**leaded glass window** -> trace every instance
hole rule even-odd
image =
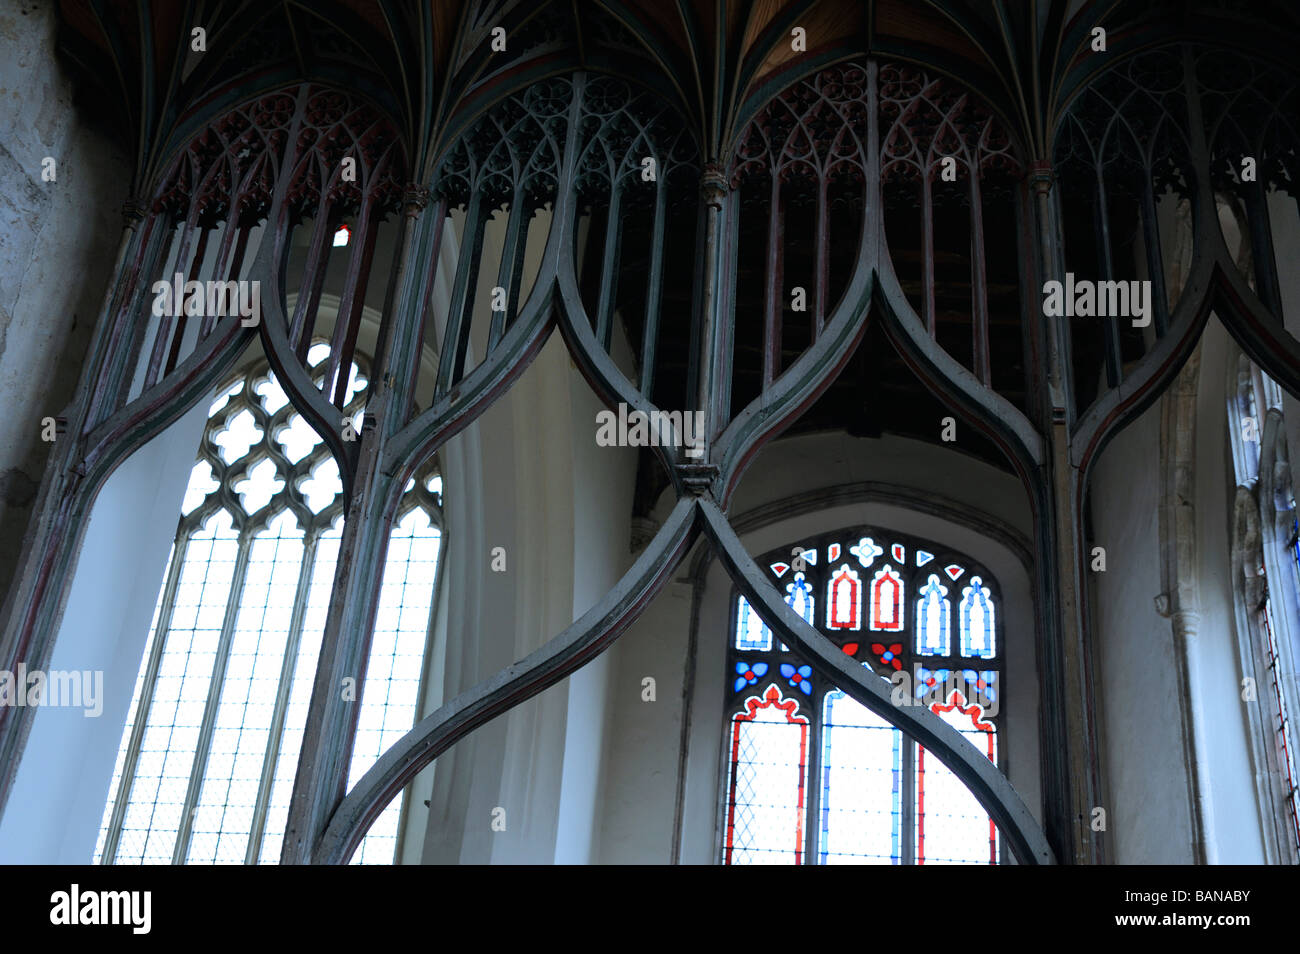
[[[343,498],[338,466],[325,445],[296,410],[264,362],[223,389],[213,404],[189,484],[121,742],[95,855],[96,863],[278,863],[342,534]],[[351,785],[414,723],[434,596],[441,537],[441,479],[431,462],[408,483],[392,532],[372,647],[364,682],[357,690],[360,713],[350,772]],[[378,819],[353,858],[357,862],[391,863],[395,856],[402,802],[400,795]],[[352,363],[342,408],[360,432],[368,376],[361,364]],[[319,386],[326,372],[328,345],[312,346],[307,359]]]
[[[1255,513],[1247,526],[1237,526],[1242,562],[1237,595],[1246,604],[1242,638],[1239,642],[1243,675],[1253,687],[1246,713],[1264,740],[1254,745],[1258,770],[1257,781],[1264,810],[1280,813],[1277,853],[1279,862],[1300,858],[1300,747],[1292,715],[1300,709],[1300,684],[1296,661],[1300,654],[1300,523],[1289,472],[1280,387],[1244,356],[1238,359],[1235,389],[1228,398],[1228,420],[1239,494],[1245,492]]]
[[[721,860],[727,864],[997,864],[1000,860],[1000,835],[986,812],[950,770],[894,726],[818,676],[806,661],[776,640],[742,595],[733,595],[732,637],[728,656]],[[936,544],[878,528],[863,528],[817,537],[759,558],[789,606],[865,667],[891,683],[893,698],[930,707],[996,764],[1000,764],[1002,640],[999,587],[990,572],[968,557]]]

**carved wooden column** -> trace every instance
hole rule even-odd
[[[386,441],[405,422],[416,377],[425,311],[434,279],[445,209],[443,200],[430,205],[428,190],[412,185],[404,192],[402,232],[395,252],[399,262],[396,295],[386,353],[379,357],[386,374],[375,382],[361,438],[358,466],[349,501],[336,569],[334,591],[328,611],[282,848],[281,864],[308,863],[331,815],[344,798],[372,635],[382,581],[383,568],[394,512],[404,481],[380,466]],[[344,699],[344,679],[353,679],[356,690]]]
[[[1071,459],[1072,389],[1068,358],[1062,342],[1066,335],[1058,320],[1045,316],[1051,421],[1045,423],[1049,455],[1037,476],[1035,518],[1040,560],[1036,583],[1039,589],[1041,713],[1045,822],[1049,839],[1062,863],[1089,864],[1104,861],[1100,833],[1091,829],[1093,809],[1107,807],[1101,802],[1092,671],[1085,622],[1087,554],[1082,516],[1083,496],[1082,475]],[[1033,222],[1039,242],[1039,278],[1044,281],[1063,276],[1059,223],[1052,195],[1054,177],[1050,163],[1040,162],[1032,166],[1029,179],[1033,194]],[[1027,288],[1032,308],[1041,315],[1041,284]]]

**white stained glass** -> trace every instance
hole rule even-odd
[[[236,493],[240,495],[242,505],[246,513],[253,514],[265,507],[278,492],[284,489],[284,480],[277,475],[276,465],[269,459],[262,459],[249,469],[245,478],[235,482],[233,486]]]
[[[160,642],[157,677],[150,686],[147,647],[105,810],[95,858],[115,841],[112,862],[170,863],[181,838],[186,862],[242,863],[253,853],[262,864],[279,860],[341,539],[341,525],[325,530],[309,547],[287,502],[284,460],[265,456],[275,443],[295,465],[320,451],[321,439],[299,414],[286,409],[289,400],[271,372],[231,384],[213,403],[210,415],[230,408],[227,424],[213,437],[219,458],[196,463],[183,505],[184,515],[212,513],[182,546],[171,608],[162,605],[168,586],[161,587],[149,641]],[[372,672],[360,692],[360,729],[354,780],[414,723],[441,535],[422,509],[409,514],[395,531],[385,574]],[[337,463],[324,456],[288,490],[315,514],[335,504],[342,489]],[[248,516],[274,506],[268,527],[242,543],[246,568],[239,592],[231,592],[242,546],[232,518],[212,495],[224,482]],[[371,830],[356,860],[392,862],[402,804],[400,795]],[[358,398],[368,381],[354,364],[348,370],[347,400]],[[263,433],[261,411],[286,418],[271,435]],[[329,347],[319,343],[309,351],[313,366],[328,358]],[[116,804],[123,818],[116,840],[109,837]],[[440,477],[422,478],[433,492],[441,493]],[[130,759],[133,729],[140,734],[139,752]],[[232,627],[224,647],[220,636],[228,618]],[[262,409],[235,404],[252,398]],[[182,819],[190,795],[195,809]]]
[[[394,528],[389,544],[370,655],[365,678],[348,784],[349,791],[386,749],[396,742],[414,725],[434,590],[441,536],[422,509],[410,511]],[[394,861],[401,796],[397,797],[374,823],[351,862],[389,864]]]
[[[102,855],[106,842],[108,831],[120,786],[125,760],[127,755],[142,694],[166,590],[166,578],[160,588],[142,659],[142,664],[137,676],[126,721],[120,742],[109,792],[92,861],[93,865],[101,863]],[[175,546],[173,543],[166,566],[170,569],[175,555]]]
[[[821,792],[819,843],[821,864],[900,864],[902,732],[838,689],[827,692],[823,705]]]
[[[732,793],[726,824],[727,831],[725,863],[737,865],[801,863],[802,859],[806,797],[808,727],[805,720],[790,723],[786,709],[770,703],[755,708],[753,719],[735,717],[727,727],[728,791]]]
[[[917,862],[923,864],[959,864],[988,865],[997,855],[999,837],[986,812],[962,782],[944,765],[922,747],[916,746],[915,796],[917,806],[915,846]],[[996,734],[974,727],[970,715],[955,710],[938,713],[947,723],[957,729],[982,753],[997,761]]]
[[[288,416],[287,424],[276,432],[276,439],[286,457],[295,464],[308,455],[321,441],[320,437],[301,415],[293,413]]]
[[[240,379],[220,393],[215,399],[209,409],[208,415],[209,419],[226,406],[231,398],[235,395],[241,392],[244,386],[244,381]]]
[[[196,464],[191,474],[181,508],[182,514],[187,516],[203,504],[208,495],[219,488],[220,484],[214,476],[210,463],[204,460],[200,460]]]
[[[260,399],[263,407],[269,414],[273,414],[289,403],[289,398],[277,382],[274,372],[268,371],[267,378],[261,381],[253,389]]]
[[[291,623],[303,552],[302,533],[289,511],[283,511],[252,541],[237,618],[221,687],[220,699],[204,771],[204,778],[193,819],[187,862],[239,864],[245,861]]]
[[[811,587],[802,573],[796,573],[792,582],[786,585],[787,594],[786,599],[787,604],[809,624],[814,624],[814,600]]]
[[[916,605],[916,644],[918,653],[926,655],[947,655],[949,651],[949,635],[950,601],[946,599],[947,587],[941,585],[936,575],[930,575],[925,585],[920,589]]]
[[[304,616],[281,739],[276,761],[259,858],[259,864],[275,864],[279,861],[288,812],[315,675],[334,576],[341,534],[341,525],[322,534],[316,544],[311,583]]]
[[[989,658],[995,655],[995,611],[989,588],[983,586],[980,576],[972,576],[970,585],[963,589],[963,599],[960,612],[962,655],[974,657]]]
[[[772,634],[744,597],[738,597],[737,629],[735,636],[735,649],[749,651],[766,651],[771,649]]]
[[[231,464],[245,456],[251,448],[262,439],[262,433],[253,415],[248,409],[244,407],[227,422],[226,427],[213,438],[214,442],[219,447],[222,460],[227,464]]]
[[[114,863],[170,863],[179,830],[238,551],[237,535],[229,515],[221,509],[187,542],[169,628],[167,632],[120,835]]]
[[[342,491],[342,485],[337,464],[333,457],[328,457],[315,467],[308,478],[302,481],[298,487],[308,508],[314,513],[319,513],[331,504]]]

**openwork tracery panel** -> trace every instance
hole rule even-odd
[[[1167,262],[1179,253],[1173,210],[1192,200],[1198,171],[1192,158],[1183,56],[1179,48],[1166,48],[1136,56],[1098,78],[1073,103],[1058,132],[1056,158],[1065,235],[1065,271],[1085,281],[1123,282],[1127,291],[1135,281],[1151,281],[1148,314],[1140,314],[1132,300],[1122,314],[1099,314],[1110,309],[1108,300],[1079,315],[1070,291],[1069,338],[1073,354],[1075,397],[1081,412],[1095,399],[1099,389],[1118,387],[1126,377],[1125,369],[1167,333],[1181,287],[1166,287]],[[1170,207],[1162,219],[1161,206]]]
[[[259,327],[271,287],[261,287],[267,276],[253,268],[270,223],[268,247],[285,248],[291,230],[312,222],[304,258],[288,277],[295,303],[284,335],[299,365],[314,338],[330,334],[329,379],[319,387],[325,402],[341,409],[347,375],[340,375],[354,356],[379,223],[398,208],[404,175],[402,150],[392,124],[364,101],[340,91],[307,85],[264,96],[233,110],[202,132],[179,154],[157,188],[145,234],[162,233],[163,242],[146,246],[145,274],[152,275],[143,311],[157,320],[131,323],[143,335],[130,389],[119,394],[119,404],[152,388],[212,334],[220,320],[233,313],[241,327]],[[230,307],[214,309],[207,285],[214,282],[258,283],[256,315]],[[321,294],[332,253],[347,258],[342,281],[336,290],[338,315],[331,330],[320,321]],[[172,292],[159,309],[154,280],[173,285],[180,274],[183,305]],[[345,225],[355,238],[344,253],[333,252],[339,228]],[[204,282],[203,294],[195,298],[184,283]],[[248,289],[237,289],[241,302],[250,303]]]
[[[763,108],[738,139],[730,176],[731,184],[742,196],[741,227],[765,236],[765,243],[748,242],[740,269],[765,261],[761,324],[737,315],[737,341],[751,344],[754,328],[761,328],[761,377],[758,382],[737,382],[738,393],[752,396],[759,381],[763,390],[823,331],[827,318],[844,289],[866,203],[866,172],[869,161],[868,114],[873,108],[865,65],[851,64],[825,70],[788,88]],[[849,238],[832,264],[832,219],[837,237]],[[794,287],[802,289],[801,301],[795,302]],[[737,360],[737,375],[748,370]],[[748,228],[751,216],[758,220],[755,228]]]
[[[531,286],[537,276],[525,273],[525,257],[528,250],[529,227],[538,211],[555,205],[573,86],[567,78],[557,78],[533,85],[495,105],[455,143],[435,174],[431,191],[443,201],[439,209],[462,209],[465,215],[459,233],[459,251],[434,391],[426,406],[444,396],[465,376],[474,321],[489,321],[488,333],[479,339],[480,361],[486,360],[518,317],[526,285]],[[505,210],[504,236],[499,250],[492,255],[484,240],[487,224],[497,209]],[[495,288],[501,289],[500,300],[480,301],[479,271],[496,264]],[[433,330],[426,325],[426,339]]]
[[[1011,343],[1024,336],[1017,257],[1016,187],[1025,172],[1006,126],[975,93],[938,75],[907,64],[883,64],[880,71],[881,173],[891,259],[927,332],[984,384],[1018,396],[1026,393],[1025,368]],[[993,355],[1014,364],[994,367]]]

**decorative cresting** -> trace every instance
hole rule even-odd
[[[212,382],[247,339],[243,316],[173,314],[167,310],[150,323],[152,284],[181,274],[185,281],[258,282],[263,342],[289,394],[342,458],[356,455],[338,439],[339,415],[328,410],[330,404],[340,410],[355,349],[379,221],[398,207],[403,175],[402,151],[391,123],[363,101],[338,91],[305,85],[271,94],[234,109],[197,136],[177,157],[160,184],[143,232],[140,281],[119,316],[129,352],[140,355],[134,372],[121,379],[111,404],[119,408],[131,401],[122,425],[139,422],[141,413],[183,410],[174,397]],[[355,221],[347,268],[323,386],[310,383],[303,366],[307,348],[316,334],[319,306],[334,233],[345,219]],[[307,219],[315,220],[291,322],[284,321],[282,276],[291,233]],[[350,459],[340,462],[347,481],[355,465]],[[121,438],[120,425],[105,436]],[[101,451],[94,441],[87,456]],[[270,223],[272,241],[263,241]]]
[[[1071,462],[1085,473],[1106,441],[1158,395],[1193,349],[1212,309],[1250,356],[1288,389],[1300,392],[1300,342],[1284,330],[1265,195],[1272,189],[1291,190],[1296,159],[1296,78],[1264,63],[1250,63],[1234,52],[1186,44],[1158,48],[1123,59],[1093,80],[1069,106],[1058,127],[1055,156],[1060,175],[1058,209],[1063,228],[1093,235],[1093,242],[1067,243],[1057,278],[1072,270],[1078,277],[1151,280],[1152,320],[1149,328],[1133,329],[1128,319],[1067,318],[1061,332],[1069,338],[1076,418],[1072,433]],[[1192,222],[1192,260],[1177,296],[1166,288],[1172,217],[1159,214],[1162,203],[1188,203]],[[1237,266],[1220,229],[1219,205],[1238,199],[1248,224],[1246,237],[1254,267],[1254,288]],[[1255,181],[1242,181],[1243,159],[1255,159]]]
[[[379,219],[396,206],[404,176],[403,152],[391,123],[358,96],[303,84],[268,94],[233,109],[194,137],[169,164],[147,201],[133,201],[114,277],[87,358],[84,387],[73,406],[70,427],[76,438],[59,441],[50,465],[57,478],[45,485],[36,512],[44,515],[31,539],[8,604],[12,607],[0,645],[0,666],[12,669],[20,659],[33,669],[46,667],[79,542],[95,495],[116,466],[207,394],[228,374],[256,330],[231,302],[257,303],[263,344],[281,385],[338,459],[345,486],[350,486],[357,452],[341,438],[342,410]],[[332,228],[345,217],[356,217],[358,240],[350,244],[347,274],[322,385],[313,382],[302,360],[313,337]],[[307,214],[318,220],[292,324],[285,315],[284,284],[290,235]],[[1,808],[31,721],[29,709],[0,711]],[[202,307],[176,307],[176,275],[183,283],[204,282],[205,294],[180,297]],[[160,302],[153,284],[167,281],[173,293]],[[344,158],[354,159],[355,167],[344,174]],[[210,291],[220,282],[220,302]]]
[[[671,184],[677,200],[696,180],[699,170],[698,149],[682,117],[663,99],[612,76],[592,76],[585,86],[579,132],[580,150],[575,188],[583,209],[600,210],[604,232],[596,294],[579,300],[601,350],[610,351],[616,305],[628,290],[619,286],[634,277],[626,273],[622,256],[623,241],[633,219],[650,211],[648,260],[645,268],[644,307],[641,315],[619,312],[627,328],[642,327],[640,342],[633,342],[640,367],[638,389],[646,400],[652,400],[660,326],[666,251],[665,240]],[[589,239],[590,255],[595,256],[598,247]]]
[[[857,217],[861,216],[870,154],[867,145],[871,101],[867,66],[852,64],[827,69],[788,88],[770,102],[741,133],[733,158],[730,180],[734,190],[762,180],[767,186],[766,202],[754,202],[756,212],[766,208],[766,272],[763,290],[762,382],[766,389],[784,369],[782,346],[787,289],[785,259],[791,245],[808,243],[814,250],[811,288],[807,290],[811,311],[810,342],[820,337],[833,302],[830,257],[830,226],[834,199]],[[786,238],[786,204],[813,206],[813,234]]]
[[[1045,838],[1005,777],[959,734],[926,708],[893,706],[880,678],[847,661],[839,648],[792,613],[746,553],[713,496],[739,477],[739,463],[826,388],[862,337],[880,224],[864,213],[861,218],[859,255],[839,304],[827,314],[817,341],[734,420],[702,464],[688,464],[672,448],[657,448],[672,474],[679,499],[669,517],[628,573],[588,613],[529,656],[456,697],[413,728],[344,797],[333,799],[342,753],[328,753],[329,765],[305,785],[301,766],[295,800],[305,795],[294,840],[310,839],[306,852],[285,858],[344,864],[384,807],[425,766],[470,731],[564,678],[610,645],[658,594],[700,535],[708,537],[731,576],[778,638],[797,648],[846,693],[907,732],[951,768],[999,824],[1018,858],[1026,864],[1053,860]],[[375,491],[357,526],[382,525],[395,489],[423,457],[470,420],[520,373],[549,331],[552,282],[558,285],[558,320],[574,359],[601,396],[650,412],[654,405],[614,364],[600,335],[612,328],[613,314],[600,318],[615,295],[603,273],[595,317],[585,310],[574,264],[577,200],[584,190],[599,190],[614,205],[618,191],[636,188],[642,150],[653,146],[660,172],[677,164],[674,140],[657,139],[659,112],[617,107],[617,96],[631,87],[575,73],[554,212],[546,248],[528,300],[480,365],[463,377],[451,374],[450,389],[392,438],[376,475]],[[705,164],[701,178],[702,251],[700,365],[718,373],[730,365],[720,322],[728,282],[734,279],[735,195],[717,164]],[[305,750],[315,735],[327,737],[349,718],[332,688],[363,654],[364,640],[347,637],[346,619],[335,638],[328,629],[314,697],[327,707],[318,727],[308,726]],[[866,138],[853,133],[867,206],[880,187],[874,122],[868,109]],[[605,236],[593,235],[587,253],[603,247],[602,272],[616,269],[619,215],[610,215]],[[376,587],[366,577],[341,597],[364,631],[365,605],[373,606]],[[356,545],[360,564],[372,566],[382,557],[383,537],[375,532]],[[457,263],[457,285],[469,281],[481,249],[466,241]],[[857,68],[858,96],[869,102],[876,66]],[[442,342],[440,371],[459,346],[460,331]],[[717,411],[713,392],[701,385],[701,405]],[[835,147],[849,164],[852,152],[841,138]],[[816,165],[838,176],[839,160]],[[320,819],[323,837],[311,839],[313,819]],[[727,468],[715,479],[708,473],[720,462]],[[542,139],[560,140],[559,129]],[[466,292],[453,293],[453,307]]]
[[[432,190],[452,208],[461,208],[465,213],[456,276],[432,402],[436,402],[464,377],[479,273],[483,264],[485,227],[494,210],[504,206],[506,218],[504,247],[500,257],[496,286],[505,291],[501,308],[493,307],[484,357],[489,356],[518,317],[529,223],[539,208],[554,202],[558,190],[567,115],[573,99],[573,85],[568,79],[556,79],[537,84],[495,106],[458,141],[437,172]]]

